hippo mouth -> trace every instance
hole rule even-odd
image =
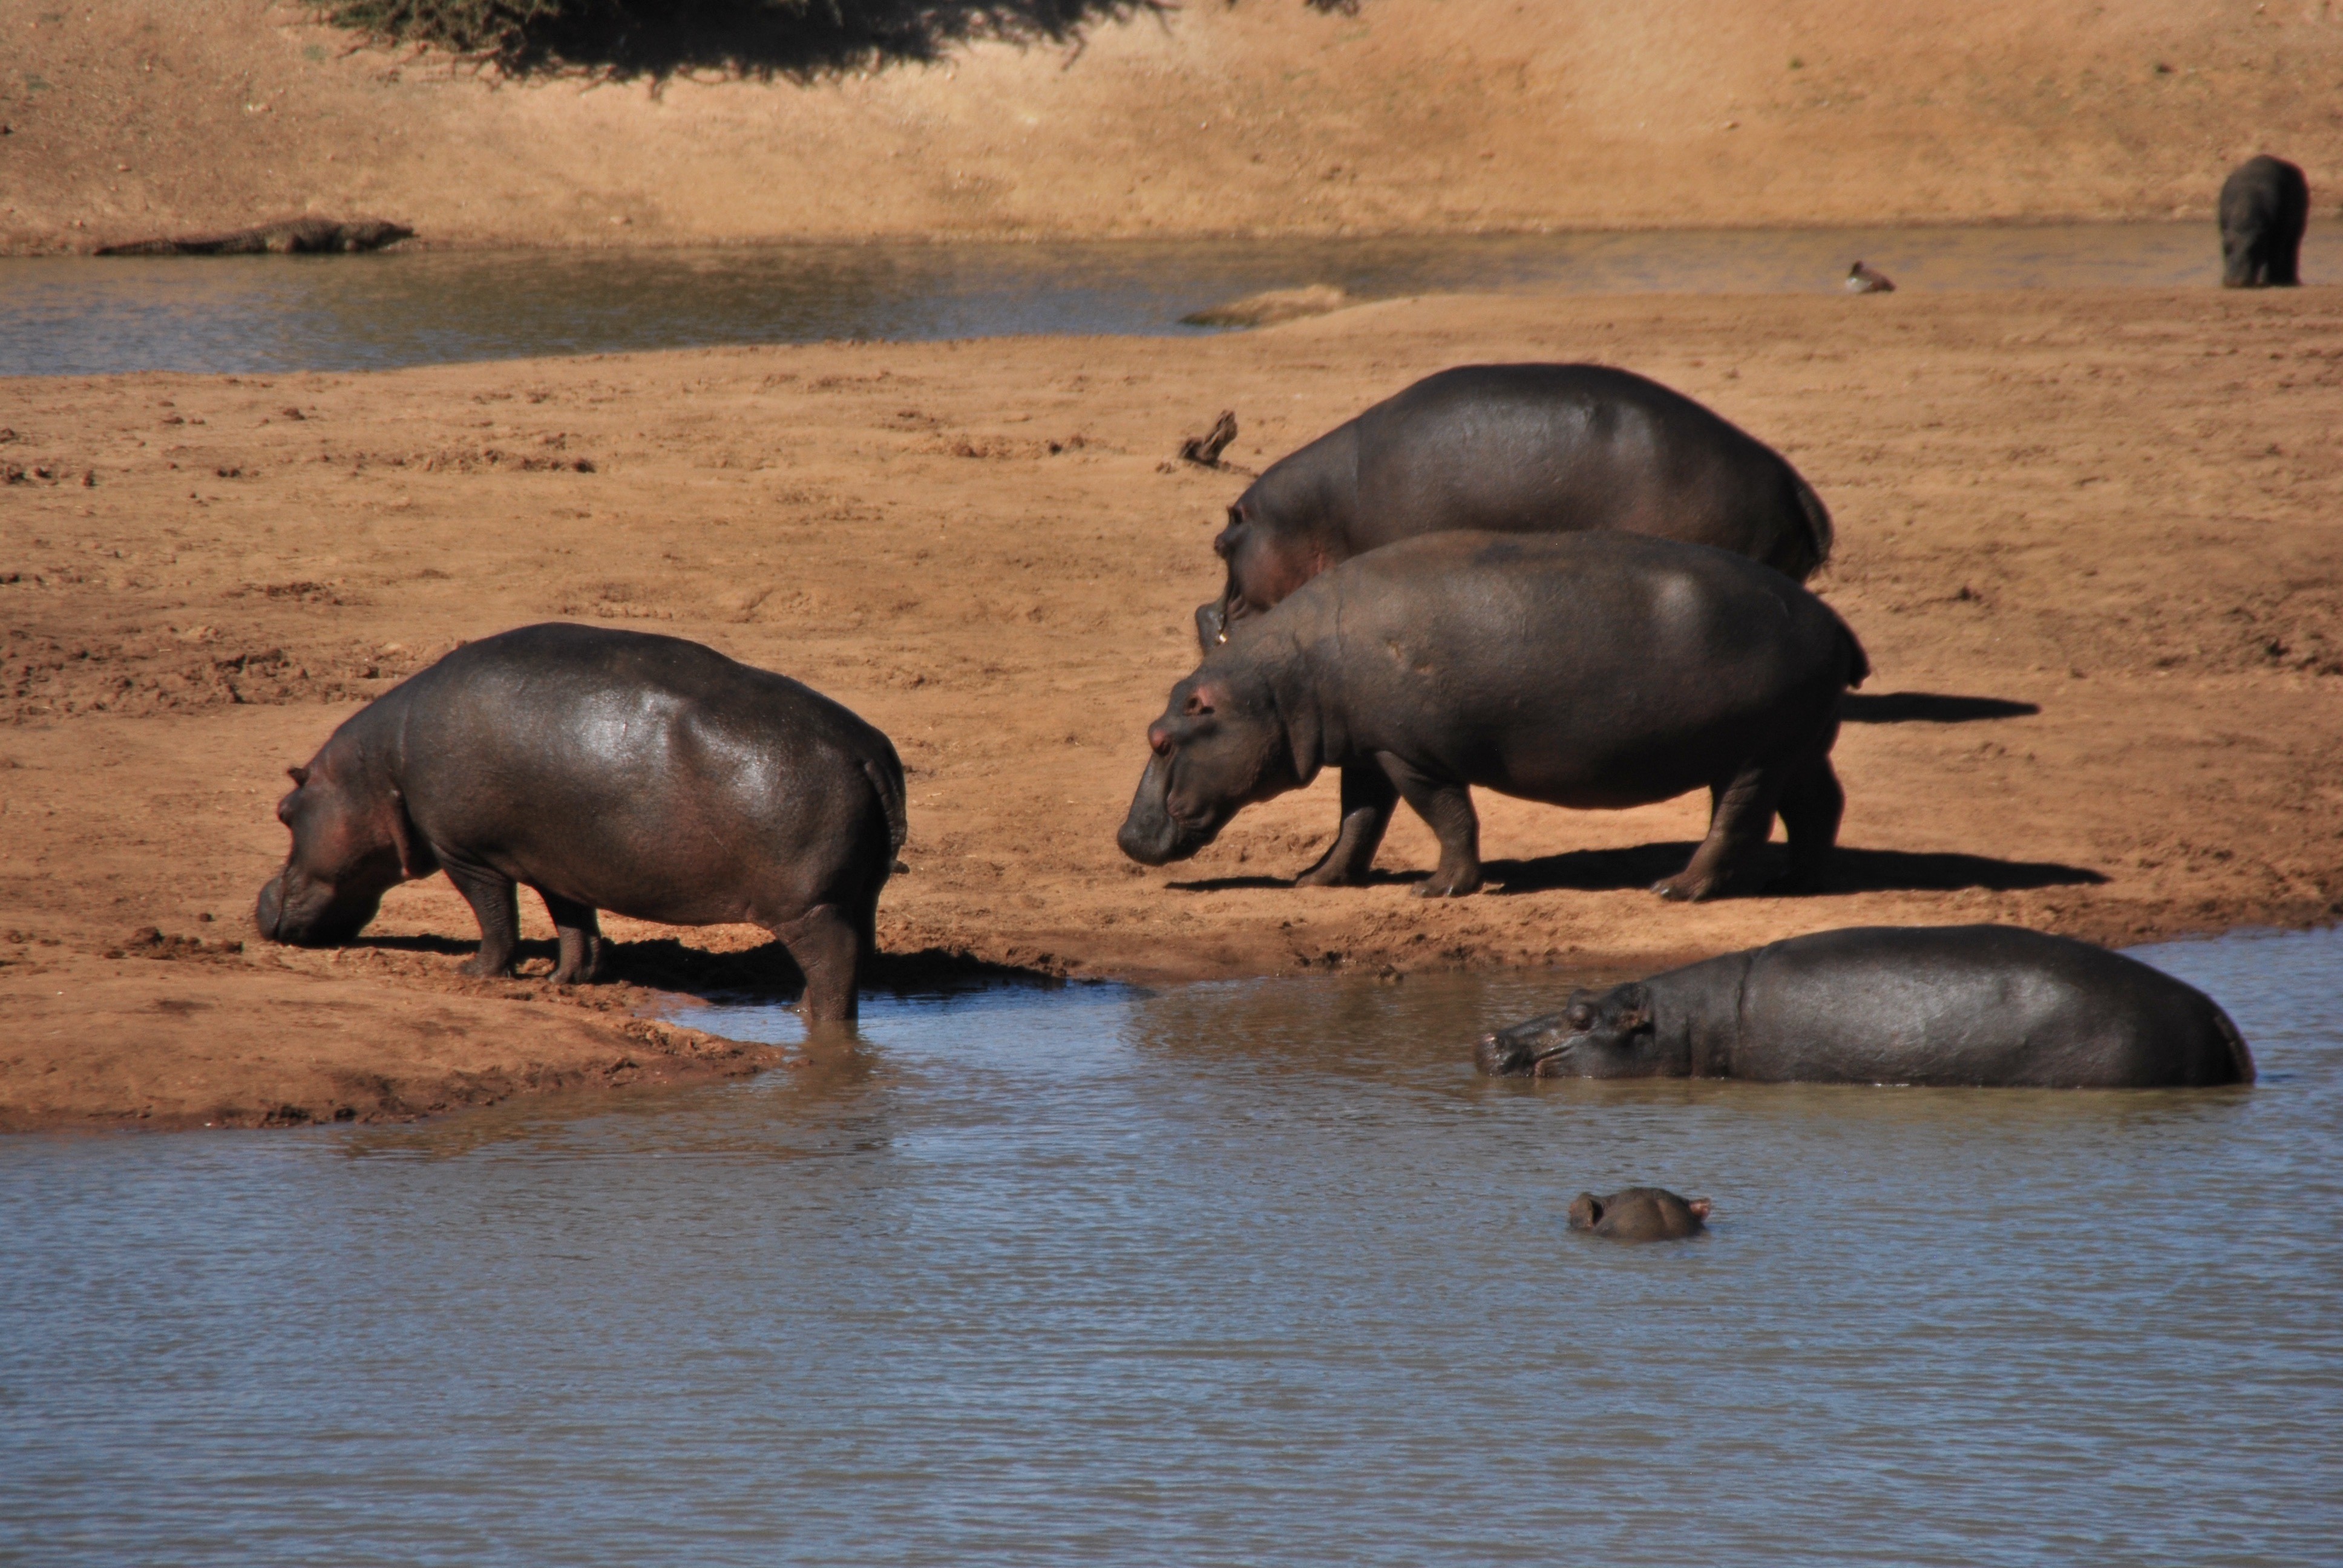
[[[1533,1027],[1484,1034],[1475,1046],[1475,1063],[1480,1071],[1489,1076],[1550,1076],[1549,1064],[1562,1061],[1572,1054],[1582,1036],[1571,1033],[1554,1039],[1549,1031]]]

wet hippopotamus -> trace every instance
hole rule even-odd
[[[1584,1191],[1572,1201],[1567,1211],[1570,1227],[1608,1239],[1633,1242],[1685,1239],[1701,1231],[1713,1206],[1708,1200],[1687,1200],[1664,1189],[1635,1186],[1604,1197]]]
[[[2247,1046],[2220,1007],[2195,989],[2141,962],[2086,942],[2006,926],[1848,928],[1812,934],[1722,956],[1603,991],[1575,990],[1563,1011],[1484,1036],[1475,1056],[1484,1073],[1594,1077],[1703,1077],[1777,1081],[2087,1088],[2195,1087],[2253,1082],[2256,1070]]]
[[[518,939],[517,884],[537,890],[560,935],[556,982],[589,980],[600,963],[598,910],[683,926],[745,921],[771,930],[805,972],[804,1014],[811,1021],[844,1021],[856,1016],[856,972],[874,951],[874,907],[905,836],[903,769],[889,739],[843,707],[795,681],[675,638],[555,623],[528,627],[464,645],[344,721],[307,765],[288,769],[296,787],[277,807],[294,840],[286,866],[261,890],[256,916],[261,935],[279,942],[324,946],[354,939],[393,884],[443,869],[478,917],[482,941],[466,973],[509,973]]]
[[[1458,367],[1422,379],[1272,465],[1232,506],[1213,548],[1228,565],[1224,594],[1195,614],[1201,642],[1208,652],[1242,618],[1265,612],[1329,566],[1402,538],[1456,529],[1537,534],[1612,529],[1715,546],[1763,562],[1802,582],[1829,557],[1833,524],[1820,498],[1781,455],[1694,400],[1630,371],[1588,364],[1514,364]]]
[[[1714,806],[1709,832],[1684,870],[1654,890],[1671,900],[1708,899],[1741,880],[1779,813],[1787,829],[1794,880],[1811,879],[1833,847],[1845,799],[1829,761],[1843,692],[1868,671],[1860,645],[1832,610],[1785,576],[1725,550],[1620,532],[1527,536],[1466,532],[1405,539],[1339,564],[1299,589],[1178,683],[1148,736],[1152,753],[1118,839],[1130,858],[1151,866],[1192,857],[1242,807],[1308,784],[1324,766],[1342,768],[1342,821],[1334,844],[1300,883],[1327,885],[1363,880],[1397,799],[1404,798],[1439,836],[1442,860],[1419,896],[1469,894],[1483,881],[1472,785],[1546,803],[1588,809],[1629,808],[1709,788]]]
[[[2290,162],[2265,155],[2251,158],[2232,172],[2220,189],[2217,211],[2223,254],[2223,286],[2247,287],[2298,285],[2299,251],[2310,204],[2304,171]]]

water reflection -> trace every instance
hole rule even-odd
[[[1331,282],[1363,298],[1454,290],[1746,293],[1832,291],[1858,255],[1888,272],[1904,289],[2215,286],[2218,252],[2211,225],[2166,223],[1938,229],[1724,230],[1354,239],[830,246],[618,252],[421,252],[335,257],[0,258],[0,375],[377,369],[421,363],[847,338],[909,340],[1040,333],[1158,335],[1188,333],[1179,318],[1199,308],[1267,289]],[[2313,227],[2303,264],[2314,279],[2332,274],[2328,231]]]
[[[742,1083],[559,1106],[541,1101],[416,1127],[0,1142],[0,1554],[35,1561],[1052,1563],[2316,1561],[2335,1531],[2343,1345],[2333,1314],[2343,1099],[2343,938],[2331,932],[2164,946],[2142,954],[2212,991],[2240,1022],[2266,1070],[2250,1092],[2092,1094],[1476,1080],[1463,1049],[1477,1028],[1542,1009],[1584,974],[970,990],[871,998],[861,1045]],[[1704,1242],[1624,1250],[1566,1232],[1569,1195],[1641,1181],[1713,1196],[1719,1207]],[[688,1015],[739,1035],[796,1041],[793,1014],[742,1004]]]

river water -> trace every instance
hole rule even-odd
[[[2343,931],[2167,944],[2140,953],[2218,997],[2254,1042],[2264,1077],[2250,1091],[2096,1093],[1484,1081],[1465,1065],[1474,1031],[1548,1006],[1569,976],[1272,980],[1161,990],[1009,988],[875,1001],[861,1050],[732,1085],[563,1105],[542,1101],[411,1127],[0,1140],[0,1562],[92,1563],[2331,1563],[2343,1535]],[[1632,1250],[1567,1232],[1570,1195],[1640,1181],[1715,1199],[1712,1234]],[[745,1002],[681,1015],[743,1036],[795,1037],[786,1011]]]
[[[1182,316],[1265,289],[1333,283],[1363,298],[1450,291],[1774,293],[1835,290],[1854,259],[1866,259],[1909,289],[2216,286],[2218,244],[2211,224],[2159,223],[1864,230],[1704,230],[1363,239],[826,246],[585,252],[394,252],[360,257],[0,258],[0,376],[170,370],[215,373],[375,369],[425,363],[828,339],[933,339],[1040,333],[1141,335],[1191,332]],[[2304,270],[2314,281],[2343,274],[2343,238],[2319,225],[2306,244]]]

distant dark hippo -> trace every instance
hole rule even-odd
[[[1855,638],[1824,604],[1785,576],[1724,550],[1628,534],[1595,532],[1542,536],[1446,533],[1403,540],[1346,561],[1312,580],[1180,682],[1148,734],[1152,754],[1118,839],[1129,857],[1152,866],[1193,856],[1242,807],[1306,785],[1326,765],[1343,768],[1342,823],[1335,842],[1302,883],[1355,883],[1365,877],[1397,798],[1404,798],[1440,837],[1442,861],[1420,896],[1464,895],[1483,881],[1471,785],[1557,805],[1604,809],[1651,803],[1706,786],[1715,802],[1709,833],[1684,869],[1654,890],[1671,899],[1701,900],[1726,890],[1767,839],[1777,810],[1787,828],[1794,879],[1810,879],[1832,849],[1845,800],[1829,762],[1843,691],[1868,671]]]
[[[1828,558],[1834,533],[1825,505],[1783,457],[1695,401],[1627,370],[1583,363],[1463,366],[1425,377],[1273,464],[1233,503],[1213,548],[1228,564],[1223,596],[1196,611],[1200,640],[1207,652],[1243,617],[1263,613],[1327,567],[1397,540],[1452,529],[1535,534],[1612,529],[1715,546],[1763,562],[1802,582]]]
[[[2256,1070],[2247,1047],[2220,1007],[2189,986],[2140,962],[2082,941],[1999,925],[1933,928],[1852,928],[1822,932],[1729,954],[1603,991],[1575,990],[1564,1011],[1483,1037],[1475,1056],[1483,1072],[1593,1077],[1703,1077],[1781,1081],[2096,1088],[2191,1087],[2253,1082]]]
[[[678,925],[760,924],[783,942],[806,975],[803,1011],[811,1021],[854,1018],[857,969],[874,952],[874,907],[905,836],[903,769],[888,738],[844,708],[797,682],[675,638],[547,623],[468,643],[344,721],[307,766],[288,770],[297,787],[277,808],[294,838],[287,865],[260,892],[256,919],[265,938],[307,946],[347,942],[369,921],[389,886],[443,869],[479,919],[482,943],[466,973],[509,973],[518,936],[517,883],[538,891],[560,934],[556,982],[590,980],[601,958],[597,910]]]
[[[240,254],[352,253],[375,250],[413,236],[412,228],[377,220],[342,222],[315,217],[305,217],[216,235],[150,239],[96,248],[96,256],[218,255]]]
[[[1708,1200],[1688,1200],[1661,1188],[1634,1187],[1604,1197],[1583,1192],[1569,1205],[1568,1217],[1572,1229],[1587,1231],[1599,1237],[1627,1241],[1645,1241],[1684,1239],[1701,1231],[1713,1207]]]
[[[2266,155],[2251,158],[2233,171],[2220,189],[2218,220],[2222,241],[2224,286],[2250,287],[2298,285],[2298,254],[2308,215],[2308,188],[2302,170],[2292,163]]]

